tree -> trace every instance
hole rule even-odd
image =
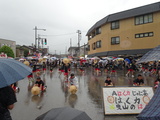
[[[24,57],[27,57],[29,52],[29,50],[25,49],[24,49]]]
[[[8,57],[10,57],[14,58],[14,54],[13,50],[9,47],[8,46],[4,46],[0,48],[0,53],[3,52],[6,54],[7,54]]]

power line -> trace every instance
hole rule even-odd
[[[69,33],[63,34],[51,35],[40,35],[43,36],[51,37],[54,36],[52,37],[57,36],[63,36],[68,35],[77,34],[75,32],[73,33]],[[81,32],[85,32],[87,31],[83,31]]]
[[[77,33],[66,33],[68,34],[64,34],[52,35],[42,35],[40,36],[45,36],[49,37],[52,36],[50,37],[54,36],[52,37],[57,36],[62,36],[75,34]]]

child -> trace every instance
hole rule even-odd
[[[77,89],[78,87],[78,81],[74,74],[72,73],[70,76],[68,82],[70,87],[72,85],[76,86]]]
[[[44,82],[42,81],[40,77],[37,77],[35,84],[35,86],[41,87],[40,88],[41,91],[45,91],[46,90],[46,86],[44,86]]]
[[[105,86],[113,86],[113,84],[109,76],[107,76],[107,79],[105,81]]]
[[[155,84],[154,88],[156,89],[158,87],[160,80],[160,79],[158,79],[153,83]]]

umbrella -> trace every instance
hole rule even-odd
[[[149,62],[152,61],[156,61],[160,60],[160,45],[156,47],[145,54],[143,55],[141,59],[137,61],[137,65],[139,63]]]
[[[113,60],[113,58],[111,57],[104,57],[101,59],[106,60]]]
[[[51,57],[51,59],[56,60],[58,58],[54,57]]]
[[[131,60],[127,58],[123,61],[127,61],[129,65],[131,62]]]
[[[43,114],[36,118],[35,120],[91,120],[91,118],[83,111],[78,110],[70,107],[63,107],[59,108],[54,108]]]
[[[160,101],[160,93],[159,95],[160,91],[160,83],[159,85],[150,101],[149,102],[137,117],[138,120],[160,120],[160,103],[159,105]]]
[[[8,86],[18,81],[23,79],[32,72],[32,69],[27,66],[24,64],[20,62],[13,59],[5,59],[1,58],[0,61],[0,88],[2,88],[6,86]]]
[[[92,58],[90,59],[100,59],[100,58],[96,56]]]
[[[125,59],[123,58],[116,58],[113,60],[122,61]]]
[[[49,57],[45,56],[42,58],[46,59]]]

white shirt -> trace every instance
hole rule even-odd
[[[76,77],[72,78],[69,78],[69,81],[71,85],[76,85],[74,86],[78,87],[78,81]]]

